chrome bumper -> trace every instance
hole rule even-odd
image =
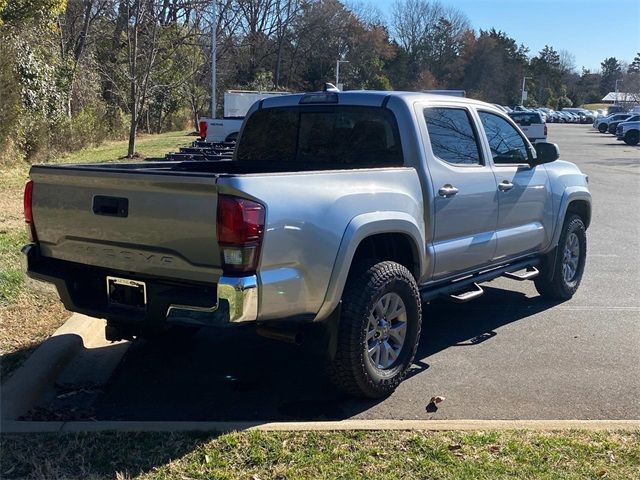
[[[166,317],[167,321],[174,321],[205,324],[217,323],[221,320],[233,323],[247,322],[257,320],[258,310],[258,292],[257,277],[254,275],[245,277],[220,277],[217,286],[217,304],[212,307],[202,307],[186,305],[177,305],[173,304],[168,308]]]

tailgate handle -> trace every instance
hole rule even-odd
[[[128,198],[123,198],[104,196],[95,196],[93,199],[93,210],[94,214],[99,215],[122,217],[128,217]]]

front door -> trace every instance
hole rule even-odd
[[[495,177],[490,165],[483,157],[481,145],[472,113],[469,109],[456,105],[445,105],[419,106],[419,113],[424,119],[424,129],[427,166],[431,178],[433,199],[430,211],[433,219],[432,245],[435,256],[433,279],[440,279],[484,265],[493,257],[496,246],[495,231],[497,225],[498,209]]]
[[[530,146],[515,126],[503,116],[487,111],[478,111],[479,115],[493,159],[494,170],[498,187],[499,211],[497,233],[497,246],[494,260],[498,261],[515,257],[539,250],[549,244],[553,226],[550,222],[553,218],[550,185],[545,165],[529,166],[528,160]]]

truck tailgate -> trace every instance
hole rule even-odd
[[[42,256],[143,275],[209,283],[215,282],[222,273],[216,230],[217,188],[215,175],[165,175],[146,172],[109,171],[50,166],[32,168],[30,176],[33,181],[33,215]]]

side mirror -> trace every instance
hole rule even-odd
[[[559,149],[557,144],[546,142],[539,142],[534,144],[534,146],[536,153],[536,158],[534,158],[530,161],[530,165],[533,166],[553,162],[559,158]]]

